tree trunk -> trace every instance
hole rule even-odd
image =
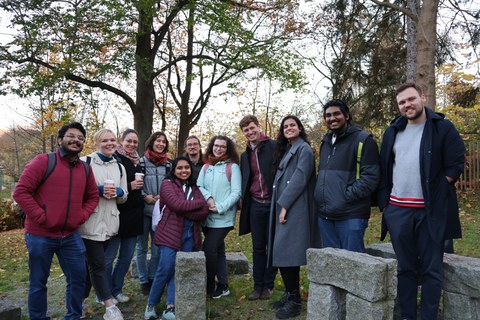
[[[417,46],[417,31],[416,24],[407,14],[406,18],[407,30],[407,76],[406,78],[407,82],[415,82],[416,68]],[[407,0],[407,7],[412,13],[418,17],[419,7],[420,7],[419,0]]]
[[[435,61],[436,39],[436,30],[438,6],[439,6],[438,0],[424,0],[421,10],[417,27],[417,62],[416,83],[422,87],[427,100],[427,106],[435,109],[436,102],[435,91]]]
[[[130,106],[134,117],[134,127],[137,131],[139,135],[139,151],[140,155],[144,150],[144,143],[151,133],[153,121],[154,100],[153,65],[154,58],[152,55],[150,34],[153,23],[152,15],[139,8],[139,23],[136,48],[136,59],[135,63],[136,73],[136,102],[134,106]]]

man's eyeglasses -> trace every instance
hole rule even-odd
[[[187,147],[192,147],[197,146],[200,144],[197,142],[193,143],[191,143],[187,144]]]
[[[69,133],[71,134],[66,134],[64,137],[72,139],[76,139],[75,138],[80,141],[83,142],[85,141],[85,137],[82,135],[77,135],[73,134]]]

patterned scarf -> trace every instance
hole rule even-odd
[[[168,157],[166,153],[159,153],[155,151],[148,149],[147,150],[145,153],[146,158],[151,162],[157,167],[161,165],[165,165],[167,161]]]
[[[223,161],[227,161],[225,160],[229,159],[227,154],[222,155],[224,156],[216,157],[213,154],[208,156],[208,162],[210,165],[214,165],[219,162]]]
[[[135,167],[139,162],[139,156],[137,151],[133,152],[135,153],[130,153],[126,152],[126,151],[121,144],[118,144],[117,147],[117,152],[121,155],[131,160]]]

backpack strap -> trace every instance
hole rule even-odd
[[[367,132],[363,131],[361,131],[358,135],[358,144],[356,156],[356,180],[360,179],[361,159],[363,150],[363,146],[365,142],[365,141],[371,134]]]
[[[208,162],[207,164],[206,162],[203,167],[203,171],[204,175],[205,175],[209,166]]]
[[[40,183],[41,186],[45,181],[46,181],[53,171],[55,167],[57,162],[56,153],[54,152],[48,152],[47,155],[48,159],[46,172],[43,178]]]

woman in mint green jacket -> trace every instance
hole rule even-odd
[[[198,177],[197,184],[209,206],[209,214],[207,219],[204,224],[203,231],[205,237],[203,245],[203,251],[205,252],[207,273],[207,294],[213,298],[216,299],[229,295],[226,258],[225,253],[225,238],[230,230],[234,228],[237,205],[241,195],[241,178],[240,167],[238,166],[239,158],[232,140],[225,136],[216,136],[211,139],[207,148],[205,163]],[[214,281],[216,276],[218,282]]]

